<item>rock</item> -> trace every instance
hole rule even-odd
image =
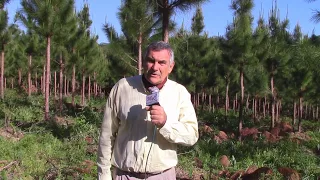
[[[286,167],[279,167],[278,170],[284,177],[285,178],[288,180],[300,180],[300,178],[299,174],[296,170]]]
[[[229,167],[230,163],[230,162],[227,156],[226,155],[222,155],[220,158],[220,162],[223,167],[225,168]]]

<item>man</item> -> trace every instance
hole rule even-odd
[[[174,66],[174,54],[172,49],[168,43],[160,41],[150,44],[146,51],[143,61],[144,74],[121,79],[112,89],[107,100],[101,131],[98,152],[98,179],[111,180],[113,176],[110,169],[112,166],[114,179],[127,179],[172,180],[176,179],[175,168],[178,160],[176,151],[178,144],[188,146],[195,144],[198,139],[198,127],[196,115],[190,99],[190,95],[184,86],[168,79],[168,76],[171,72]],[[156,105],[146,106],[146,97],[151,94],[150,87],[158,89],[159,101]]]

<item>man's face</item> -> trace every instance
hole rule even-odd
[[[162,50],[158,51],[150,51],[149,54],[144,61],[143,65],[144,67],[144,73],[146,78],[151,84],[156,85],[161,84],[168,76],[171,72],[174,66],[174,62],[170,63],[170,55],[168,50]]]

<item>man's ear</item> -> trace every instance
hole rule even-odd
[[[176,62],[173,62],[169,64],[169,73],[171,73],[174,67],[175,63]]]

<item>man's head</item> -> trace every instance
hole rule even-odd
[[[170,45],[169,44],[162,41],[152,43],[147,47],[143,60],[144,76],[151,84],[156,85],[158,85],[162,83],[166,80],[168,76],[171,72],[174,66],[174,53]]]

